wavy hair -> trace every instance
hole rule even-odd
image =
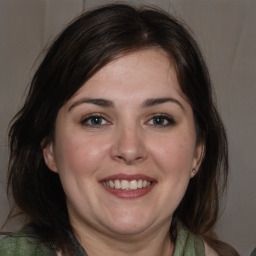
[[[172,239],[175,240],[176,220],[180,221],[192,232],[201,236],[221,255],[232,255],[232,249],[215,238],[212,231],[217,220],[219,212],[219,201],[226,185],[228,173],[228,150],[226,134],[220,117],[216,109],[212,93],[212,87],[206,64],[197,44],[186,27],[174,17],[164,11],[148,7],[140,7],[136,8],[125,4],[115,4],[104,6],[90,11],[83,14],[70,24],[57,38],[51,46],[34,76],[24,105],[14,118],[9,131],[10,149],[8,184],[8,190],[12,195],[16,204],[22,213],[29,217],[29,221],[35,226],[40,239],[51,247],[61,251],[65,255],[72,254],[72,248],[68,234],[72,229],[69,220],[65,200],[65,195],[58,175],[49,170],[44,161],[42,150],[42,143],[46,143],[54,139],[55,121],[59,110],[78,90],[87,80],[108,63],[119,57],[132,52],[148,48],[159,48],[166,52],[175,64],[178,79],[181,89],[186,96],[192,108],[197,129],[197,141],[205,144],[204,157],[198,173],[190,182],[186,194],[176,210],[170,231]]]

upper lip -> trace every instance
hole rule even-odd
[[[135,180],[146,180],[151,182],[155,182],[156,180],[153,178],[143,174],[125,174],[119,173],[121,174],[112,175],[105,177],[104,178],[100,180],[100,182],[112,180],[126,180],[130,181]]]

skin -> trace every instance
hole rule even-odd
[[[104,255],[173,255],[174,245],[170,242],[169,231],[173,213],[182,199],[188,185],[189,180],[195,175],[199,167],[203,150],[203,144],[196,145],[196,135],[192,109],[179,87],[174,65],[163,51],[154,49],[148,49],[132,53],[117,59],[108,64],[100,70],[84,84],[80,89],[59,111],[56,122],[56,134],[55,141],[47,145],[43,150],[45,161],[50,169],[59,174],[67,198],[66,200],[71,223],[78,239],[88,254],[93,256]],[[100,182],[105,177],[118,174],[125,174],[132,175],[139,174],[146,175],[155,180],[153,188],[145,195],[135,198],[121,198],[108,192]],[[100,99],[108,100],[108,104],[100,104],[90,99]],[[167,98],[172,100],[160,102],[154,99]],[[149,98],[155,104],[145,104]],[[90,116],[101,115],[100,119]]]

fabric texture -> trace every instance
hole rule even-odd
[[[172,256],[205,256],[205,249],[203,241],[200,237],[195,235],[187,230],[181,223],[178,223],[177,228],[177,239],[176,239],[174,255]]]
[[[18,232],[9,235],[9,234],[0,241],[0,255],[3,256],[56,256],[56,253],[50,249],[45,245],[38,241],[31,228],[27,227]]]
[[[40,242],[33,233],[33,229],[29,228],[25,228],[20,231],[6,236],[0,242],[0,255],[3,256],[57,256],[56,252]],[[205,256],[205,251],[203,242],[201,238],[193,234],[186,229],[183,225],[179,223],[177,227],[177,237],[175,247],[174,256]],[[73,234],[71,234],[72,240],[77,252],[75,256],[88,256]]]

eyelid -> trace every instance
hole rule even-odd
[[[80,122],[83,126],[94,127],[98,127],[108,125],[112,123],[108,120],[110,119],[104,115],[100,113],[92,113],[90,114],[89,114],[85,116],[82,117]],[[100,118],[101,118],[107,122],[107,124],[103,124],[95,125],[86,124],[86,122],[91,118],[95,118],[93,117]]]
[[[150,115],[148,119],[146,120],[149,120],[145,123],[149,123],[152,119],[153,121],[153,118],[162,118],[168,121],[169,123],[164,125],[158,124],[160,125],[154,124],[149,124],[156,127],[162,128],[175,125],[176,123],[175,119],[171,116],[168,114],[160,113],[156,113],[158,114],[154,114]]]

